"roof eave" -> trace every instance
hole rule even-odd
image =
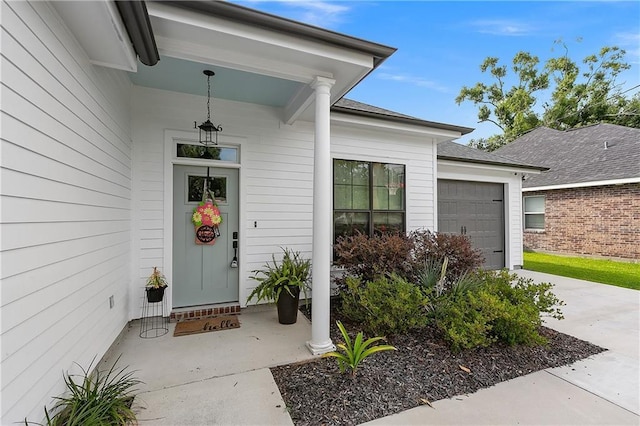
[[[443,123],[427,121],[414,118],[410,118],[394,116],[372,112],[356,110],[349,108],[332,105],[332,111],[364,117],[380,119],[392,122],[439,129],[444,130],[458,132],[462,135],[468,134],[475,129],[471,128]]]
[[[284,33],[295,36],[315,41],[321,41],[336,46],[353,50],[374,56],[374,69],[398,49],[372,42],[285,18],[224,1],[194,0],[150,0],[159,3],[193,11],[199,12],[233,21]]]

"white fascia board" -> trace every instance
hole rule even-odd
[[[436,139],[446,138],[443,140],[452,140],[460,137],[462,135],[458,132],[450,131],[395,122],[382,119],[378,119],[335,112],[331,112],[331,122],[343,124],[370,129],[376,129],[395,132],[417,136],[426,136]]]
[[[232,39],[248,41],[255,45],[255,43],[261,43],[267,46],[273,46],[291,52],[292,64],[300,60],[299,54],[308,55],[326,60],[331,60],[366,67],[371,67],[371,56],[348,49],[344,49],[291,36],[283,33],[251,26],[182,9],[178,9],[158,2],[147,3],[148,15],[164,20],[163,27],[169,24],[174,24],[172,30],[179,30],[180,24],[186,29],[195,28],[208,31],[217,36],[215,37],[202,39],[206,44],[206,40],[216,40],[216,44],[220,44]],[[163,36],[163,28],[158,28],[158,35]],[[225,37],[224,41],[219,39]]]
[[[635,177],[633,178],[619,179],[576,183],[544,186],[525,188],[523,186],[522,191],[525,192],[542,191],[560,189],[578,188],[611,185],[620,185],[634,183],[640,183],[640,177]]]
[[[509,166],[489,164],[483,164],[479,163],[467,162],[463,160],[458,161],[450,160],[440,160],[439,158],[438,163],[440,165],[448,165],[460,167],[464,167],[469,169],[486,170],[490,170],[514,173],[540,174],[540,171],[526,168],[521,168],[517,166]]]

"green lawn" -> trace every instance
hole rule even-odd
[[[640,290],[640,263],[630,263],[607,260],[583,258],[560,256],[540,253],[524,252],[524,269],[601,283],[614,285],[616,286]]]

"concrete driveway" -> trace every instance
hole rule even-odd
[[[546,326],[605,347],[607,351],[566,367],[549,369],[511,380],[475,393],[433,403],[433,407],[423,406],[367,423],[371,425],[421,425],[425,424],[468,425],[526,424],[531,425],[589,424],[640,425],[640,348],[639,332],[640,292],[616,287],[521,270],[518,275],[556,284],[554,293],[566,303],[563,320],[548,319]],[[120,342],[114,346],[110,362],[122,352],[121,365],[130,365],[146,383],[136,399],[139,425],[293,425],[268,367],[312,359],[303,343],[311,337],[310,323],[300,313],[295,326],[278,325],[274,306],[246,309],[240,317],[241,328],[190,336],[172,337],[173,323],[168,334],[155,339],[140,339],[135,323]]]

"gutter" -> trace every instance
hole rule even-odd
[[[465,162],[469,163],[491,165],[508,167],[521,169],[525,169],[532,170],[540,172],[549,170],[549,168],[537,166],[519,164],[515,163],[511,163],[496,161],[479,160],[441,155],[437,155],[437,160],[445,160],[459,162]]]
[[[155,40],[146,6],[144,0],[116,0],[115,3],[121,16],[126,29],[133,45],[134,49],[140,60],[144,65],[151,66],[157,64],[160,58]]]

